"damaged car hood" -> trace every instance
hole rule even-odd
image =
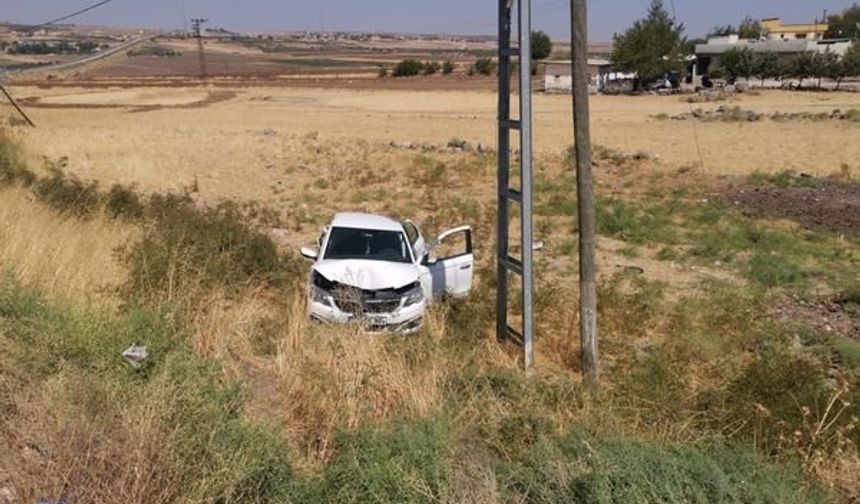
[[[397,289],[415,282],[419,279],[419,272],[416,265],[409,263],[395,263],[383,261],[347,259],[340,259],[336,260],[324,260],[317,263],[314,268],[318,273],[330,281],[365,290]]]

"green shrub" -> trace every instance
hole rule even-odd
[[[801,503],[830,502],[821,491],[808,489],[799,471],[770,464],[748,452],[719,446],[696,446],[674,447],[626,439],[588,440],[573,432],[562,438],[539,444],[525,457],[502,467],[500,471],[508,500],[539,503],[584,502],[599,504],[649,504],[659,502],[683,502],[692,504]]]
[[[105,208],[105,212],[112,218],[140,219],[145,215],[146,208],[140,197],[133,187],[123,186],[119,184],[114,184],[106,195]]]
[[[785,350],[768,349],[758,358],[749,364],[741,374],[731,382],[727,389],[726,403],[729,414],[726,425],[737,425],[741,432],[761,446],[773,449],[803,430],[813,419],[807,415],[820,413],[833,392],[827,382],[827,374],[822,364],[804,356],[792,354]]]
[[[40,199],[60,212],[82,218],[89,218],[100,209],[101,201],[97,182],[84,182],[74,175],[68,176],[61,170],[66,167],[67,160],[63,157],[59,162],[49,165],[48,169],[50,176],[37,179],[34,184],[34,190]]]
[[[416,424],[404,424],[389,430],[365,428],[352,433],[341,434],[336,442],[337,454],[325,470],[319,486],[303,498],[308,502],[377,502],[428,503],[440,501],[449,479],[448,431],[439,421],[427,421]]]
[[[478,58],[472,67],[474,73],[481,75],[487,76],[492,75],[495,71],[497,65],[495,61],[491,58]]]
[[[127,248],[121,255],[129,268],[129,278],[122,290],[125,300],[141,302],[153,301],[157,303],[179,301],[184,296],[195,296],[202,289],[223,288],[234,291],[255,282],[284,287],[290,278],[298,278],[298,264],[281,257],[271,239],[247,226],[237,206],[228,203],[212,208],[198,208],[188,196],[155,195],[150,198],[148,215],[153,220],[141,240]]]
[[[424,63],[423,70],[423,75],[433,75],[437,73],[441,70],[441,64],[437,62],[427,61],[429,62]]]
[[[392,72],[393,77],[407,77],[419,75],[424,69],[424,65],[422,62],[412,59],[408,59],[402,61],[395,66]]]
[[[453,73],[456,67],[454,63],[450,60],[446,60],[442,65],[442,73],[445,75],[449,75]]]

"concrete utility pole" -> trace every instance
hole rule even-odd
[[[587,11],[586,0],[571,0],[572,77],[573,81],[573,114],[578,202],[580,273],[580,326],[582,357],[582,373],[586,383],[592,391],[597,391],[599,378],[598,357],[596,272],[596,225],[592,167],[591,160],[588,58]]]
[[[194,36],[197,40],[198,44],[198,54],[200,70],[200,75],[201,79],[206,79],[207,74],[204,51],[204,46],[202,36],[201,25],[206,23],[209,19],[195,18],[191,18]]]

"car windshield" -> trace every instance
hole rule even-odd
[[[409,247],[404,234],[399,231],[391,231],[335,227],[331,232],[325,254],[325,259],[359,259],[407,263],[411,262]]]

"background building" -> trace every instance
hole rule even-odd
[[[794,40],[798,39],[817,40],[822,40],[829,28],[828,23],[796,24],[782,24],[780,18],[775,17],[761,20],[761,27],[766,37],[771,40]]]

